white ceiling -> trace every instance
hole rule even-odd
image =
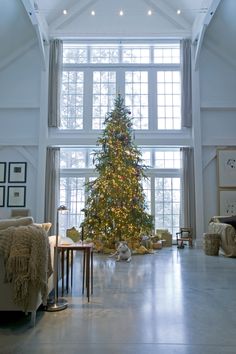
[[[236,36],[236,23],[235,19],[236,9],[236,0],[106,0],[1,0],[0,25],[0,70],[24,52],[34,43],[38,44],[43,56],[43,40],[55,37],[60,38],[85,37],[107,37],[111,38],[118,37],[132,38],[169,37],[189,37],[195,39],[194,34],[196,27],[200,31],[206,17],[212,8],[212,4],[220,3],[205,34],[204,43],[210,48],[223,57],[236,64],[236,46],[234,45]],[[117,15],[121,8],[124,12],[124,16]],[[152,16],[147,15],[148,9],[152,9]],[[96,12],[96,16],[91,16],[92,9]],[[62,13],[63,9],[68,11],[67,16]],[[177,15],[176,10],[181,9],[181,14]]]
[[[114,1],[109,0],[110,7],[114,13],[118,13],[121,8],[125,11],[127,16],[129,16],[136,12],[145,5],[145,9],[151,9],[155,12],[158,12],[158,6],[162,10],[163,3],[169,6],[169,8],[175,13],[177,9],[181,9],[182,15],[189,23],[193,23],[194,20],[197,14],[205,9],[207,5],[208,1],[206,2],[202,0],[164,0],[160,1],[156,0],[152,1],[138,0],[135,1],[135,6],[130,6],[130,1],[112,0]],[[40,10],[46,18],[49,24],[59,16],[60,16],[63,10],[67,9],[69,13],[71,8],[77,4],[83,2],[76,0],[37,0],[37,3]],[[88,15],[93,8],[98,10],[97,15],[101,17],[103,13],[107,11],[107,3],[103,0],[97,0],[93,1],[86,1],[87,8],[85,11]]]
[[[106,35],[113,36],[119,35],[130,36],[160,36],[173,35],[174,32],[177,36],[187,35],[191,33],[193,23],[196,17],[200,14],[207,11],[208,5],[211,0],[79,0],[37,0],[37,6],[40,12],[45,18],[52,34],[60,36],[74,35],[93,36],[102,36]],[[124,12],[122,19],[118,14],[121,8]],[[147,10],[152,10],[152,16],[147,16]],[[62,13],[65,8],[68,12],[66,16]],[[93,9],[97,15],[90,16]],[[181,9],[181,15],[177,14],[177,9]]]

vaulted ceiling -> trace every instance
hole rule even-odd
[[[44,57],[44,44],[51,38],[74,38],[78,37],[89,38],[169,38],[178,38],[187,37],[192,38],[193,42],[202,42],[203,37],[209,47],[236,66],[236,48],[234,44],[236,35],[236,23],[235,19],[236,9],[236,0],[3,0],[0,15],[0,70],[36,43],[39,47],[41,56]],[[123,10],[123,16],[119,15],[119,10]],[[63,10],[67,10],[67,14],[63,14]],[[177,10],[182,11],[177,15]],[[94,10],[94,15],[90,14]]]

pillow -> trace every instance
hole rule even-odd
[[[35,226],[38,226],[43,228],[46,232],[47,234],[50,229],[52,225],[52,223],[48,222],[46,223],[34,223]]]
[[[218,218],[221,223],[224,223],[232,225],[236,230],[236,215],[234,215],[232,216],[220,217]]]
[[[22,217],[24,218],[10,219],[4,219],[0,220],[0,230],[2,230],[12,226],[16,227],[21,226],[25,226],[33,224],[33,218],[31,217]]]
[[[74,242],[78,242],[80,239],[80,234],[78,230],[74,227],[71,228],[66,230],[66,236],[73,240]]]

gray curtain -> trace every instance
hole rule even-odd
[[[181,79],[182,77],[181,84],[181,111],[182,123],[182,127],[191,128],[192,126],[192,81],[191,76],[192,78],[191,71],[191,40],[189,39],[185,39],[181,41],[182,55],[182,60]]]
[[[45,221],[51,222],[52,224],[50,231],[51,234],[55,234],[56,230],[56,211],[59,204],[59,185],[60,163],[60,148],[52,147],[47,147],[46,165],[45,186]]]
[[[63,44],[62,40],[56,39],[50,41],[49,65],[49,76],[48,99],[48,127],[59,127],[60,123],[60,101],[61,85],[62,63],[62,44]]]
[[[182,223],[181,227],[191,227],[193,230],[193,236],[196,237],[196,227],[195,198],[194,167],[194,163],[193,148],[189,147],[185,147],[181,149],[182,153],[182,162],[183,160],[182,167],[182,196],[183,212]]]

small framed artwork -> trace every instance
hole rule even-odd
[[[26,187],[24,186],[8,186],[7,207],[25,207],[26,197]]]
[[[27,163],[25,162],[9,162],[8,178],[8,182],[11,183],[25,183],[26,181],[27,167]]]
[[[218,161],[218,175],[219,187],[228,187],[226,188],[232,187],[236,187],[236,149],[233,149],[230,148],[226,149],[220,149],[217,151]]]
[[[226,216],[236,215],[236,189],[231,189],[233,190],[219,190],[219,215]]]
[[[0,186],[0,207],[4,207],[5,205],[5,186]]]
[[[6,162],[0,162],[0,183],[5,183],[6,181]]]

